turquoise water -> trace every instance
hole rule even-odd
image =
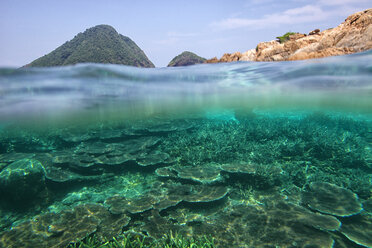
[[[217,247],[370,247],[372,234],[372,51],[365,53],[307,61],[268,63],[245,62],[170,68],[142,69],[115,65],[83,64],[69,67],[45,68],[0,69],[0,247],[65,247],[92,235],[102,242],[130,234],[144,237],[148,240],[158,240],[171,232],[197,239],[206,236],[213,240]]]

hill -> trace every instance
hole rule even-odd
[[[154,67],[153,63],[149,60],[143,51],[129,38],[120,34],[112,27],[108,25],[100,25],[87,29],[85,32],[77,34],[72,40],[68,41],[50,53],[35,60],[26,66],[38,67],[59,66],[81,63],[103,63],[120,64],[139,67]]]
[[[184,52],[172,59],[168,65],[168,67],[182,66],[186,66],[191,65],[205,63],[203,62],[207,60],[204,58],[200,57],[197,55],[191,52],[186,51]]]

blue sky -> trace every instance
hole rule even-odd
[[[6,0],[0,0],[0,66],[22,66],[43,55],[48,53],[72,38],[78,33],[98,24],[108,24],[112,26],[120,33],[131,38],[142,48],[152,62],[158,67],[166,66],[173,57],[186,50],[194,52],[205,58],[220,57],[226,52],[245,51],[255,47],[259,42],[272,40],[276,37],[290,31],[307,33],[317,27],[322,30],[339,25],[350,14],[372,7],[372,0],[315,0],[311,1],[299,0],[189,0],[185,1],[169,0],[140,0],[136,1],[118,0]]]

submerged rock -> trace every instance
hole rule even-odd
[[[303,203],[313,209],[322,213],[329,214],[342,217],[354,215],[360,213],[362,210],[362,205],[358,199],[357,195],[349,190],[329,183],[320,182],[310,183],[308,190],[304,191],[302,195],[302,199]]]
[[[42,164],[38,160],[32,159],[22,159],[12,163],[0,172],[0,191],[7,197],[11,200],[23,204],[28,202],[33,201],[39,196],[40,192],[43,192],[45,188],[45,170]]]

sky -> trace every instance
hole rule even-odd
[[[166,66],[172,58],[184,51],[191,51],[205,58],[220,57],[225,53],[230,53],[238,51],[243,52],[256,47],[259,42],[272,40],[288,31],[295,32],[307,33],[317,28],[321,30],[337,26],[353,13],[372,7],[372,0],[229,0],[140,0],[136,1],[121,0],[0,0],[0,67],[17,67],[22,66],[50,52],[67,41],[72,39],[76,34],[96,25],[103,24],[111,25],[120,33],[131,38],[146,54],[156,67]]]

